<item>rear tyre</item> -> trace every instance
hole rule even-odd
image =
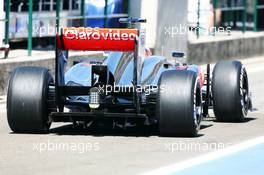
[[[157,118],[159,122],[159,131],[161,136],[197,136],[200,127],[200,123],[202,118],[202,101],[201,90],[199,80],[194,72],[186,71],[165,71],[162,75],[159,81],[159,87],[157,103]]]
[[[212,84],[213,106],[214,113],[218,121],[227,122],[239,122],[243,121],[247,114],[248,110],[250,107],[249,89],[247,73],[245,67],[238,61],[221,61],[216,64],[213,71]]]
[[[8,88],[7,101],[7,115],[8,123],[12,131],[19,133],[48,133],[50,125],[48,122],[48,117],[49,113],[47,101],[48,97],[48,92],[49,84],[53,82],[53,79],[48,69],[39,67],[17,67],[13,72],[10,79]]]

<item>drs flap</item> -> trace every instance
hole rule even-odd
[[[139,33],[137,29],[124,29],[104,28],[74,28],[62,28],[61,35],[57,35],[57,48],[64,50],[73,50],[106,51],[125,51],[127,52],[134,51],[135,47],[135,40],[138,36]]]

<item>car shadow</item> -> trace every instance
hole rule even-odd
[[[218,121],[215,119],[214,118],[213,122],[220,123],[247,123],[255,120],[258,118],[251,117],[248,117],[244,118],[244,120],[240,122],[226,122]]]
[[[208,128],[214,125],[212,124],[201,124],[200,129],[201,130]]]
[[[58,135],[80,135],[95,136],[99,137],[108,136],[126,136],[131,137],[129,136],[136,137],[143,137],[158,136],[158,130],[156,126],[146,126],[142,127],[136,126],[124,128],[115,128],[101,127],[103,126],[98,127],[94,127],[84,128],[81,126],[73,127],[73,124],[68,124],[70,125],[66,125],[50,129],[50,133]]]
[[[84,128],[80,126],[78,126],[74,128],[72,124],[68,124],[70,125],[66,125],[50,129],[50,133],[53,134],[59,135],[63,135],[80,136],[80,135],[85,136],[93,136],[97,137],[112,136],[134,137],[144,137],[159,136],[159,133],[158,128],[156,125],[148,126],[139,126],[127,127],[126,129],[122,128],[116,128],[98,127],[94,127]],[[185,138],[189,136],[182,137],[184,136],[166,136],[169,137],[174,137]],[[199,134],[195,137],[199,137],[204,136],[204,134]],[[202,124],[201,128],[211,127],[203,125]]]

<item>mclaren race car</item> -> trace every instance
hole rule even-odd
[[[197,65],[176,62],[172,62],[162,56],[151,56],[149,51],[145,46],[145,31],[131,27],[126,29],[106,28],[64,28],[56,37],[55,79],[47,68],[39,67],[19,67],[14,70],[9,81],[7,100],[7,118],[11,130],[17,133],[47,133],[52,122],[72,122],[74,126],[80,123],[87,127],[100,122],[107,122],[116,126],[141,125],[157,125],[161,136],[197,136],[203,117],[208,117],[208,110],[212,108],[218,121],[227,122],[242,122],[251,107],[247,73],[245,67],[238,61],[220,61],[215,65],[211,76],[209,63],[205,71]],[[110,51],[103,61],[93,60],[85,60],[77,62],[68,69],[67,66],[69,50],[90,51]],[[132,27],[136,22],[147,22],[143,19],[126,18],[119,21],[130,23]],[[180,52],[173,52],[172,57],[179,58],[185,55]]]

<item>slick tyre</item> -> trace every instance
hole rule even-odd
[[[194,72],[188,71],[173,71],[167,71],[162,74],[159,81],[159,86],[157,106],[157,117],[159,124],[159,131],[161,136],[197,136],[200,126],[201,119],[202,115],[202,102],[201,89],[200,85],[199,80]]]
[[[54,81],[48,69],[39,67],[17,67],[13,72],[10,79],[8,88],[7,101],[7,115],[8,123],[12,131],[18,133],[48,133],[50,125],[48,122],[48,118],[49,112],[47,103],[48,93],[49,84]]]
[[[242,122],[246,116],[248,112],[250,105],[248,78],[246,70],[244,66],[238,61],[219,61],[215,66],[213,71],[212,84],[213,109],[213,110],[217,120],[223,122]]]

